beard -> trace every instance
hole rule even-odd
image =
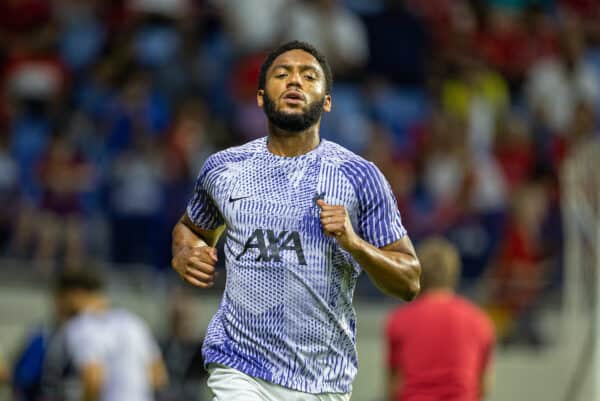
[[[263,97],[264,101],[263,109],[270,123],[285,132],[289,132],[291,134],[296,134],[304,131],[318,122],[323,111],[323,107],[325,100],[324,96],[320,99],[312,102],[308,104],[306,111],[299,113],[288,113],[276,110],[275,102],[265,93]]]

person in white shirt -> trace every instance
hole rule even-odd
[[[150,330],[142,319],[127,310],[111,307],[109,299],[104,292],[101,279],[95,271],[89,269],[63,272],[57,279],[55,291],[59,294],[72,317],[65,326],[66,349],[75,366],[81,381],[82,401],[152,401],[156,390],[164,386],[167,381],[167,375],[159,348]]]

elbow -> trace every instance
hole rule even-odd
[[[406,289],[404,296],[401,298],[406,301],[411,301],[417,297],[420,292],[420,283],[418,279],[417,280],[409,285],[407,291]]]
[[[393,288],[387,288],[379,287],[382,292],[387,295],[396,298],[403,300],[408,302],[413,300],[419,294],[420,290],[420,286],[417,281],[416,285],[411,284],[400,287],[400,286]]]
[[[421,288],[420,283],[421,267],[419,262],[416,260],[410,268],[406,275],[402,286],[395,295],[405,301],[411,301],[417,297],[420,292]]]

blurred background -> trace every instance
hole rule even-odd
[[[600,1],[594,0],[134,0],[2,0],[0,4],[0,356],[0,381],[6,382],[28,336],[52,320],[49,284],[57,270],[71,267],[100,268],[107,274],[114,301],[144,316],[159,338],[167,338],[183,319],[199,342],[224,287],[224,273],[214,289],[201,291],[184,286],[170,269],[170,230],[184,210],[200,166],[210,153],[266,135],[266,121],[255,100],[258,71],[266,53],[284,41],[294,39],[309,41],[326,54],[334,70],[333,111],[323,118],[321,134],[375,162],[391,182],[406,227],[414,243],[434,234],[444,235],[460,249],[463,265],[460,292],[487,310],[497,328],[496,386],[489,400],[592,401],[594,366],[595,261],[600,261],[598,151],[600,124]],[[384,374],[383,322],[387,313],[400,303],[381,295],[364,276],[356,292],[360,366],[353,401],[382,401]]]

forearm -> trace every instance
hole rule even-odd
[[[99,363],[91,363],[83,368],[81,372],[82,390],[82,401],[99,401],[101,392],[104,382],[104,368]]]
[[[397,369],[391,369],[388,374],[386,397],[385,400],[388,401],[395,401],[400,393],[402,388],[403,382],[401,375]]]
[[[167,371],[163,362],[160,358],[153,361],[150,366],[150,380],[153,390],[157,391],[166,386],[167,386],[169,380]]]
[[[83,393],[82,401],[99,401],[99,399],[100,393],[98,389],[84,388]]]
[[[418,293],[420,289],[419,276],[420,278],[420,265],[417,257],[413,254],[390,250],[380,249],[365,241],[357,237],[354,243],[348,250],[353,257],[360,265],[377,287],[383,292],[389,295],[398,297],[408,301],[413,299]]]
[[[199,234],[195,232],[181,220],[177,223],[173,229],[172,236],[172,254],[175,255],[183,248],[188,248],[199,247],[208,245],[207,241]]]

